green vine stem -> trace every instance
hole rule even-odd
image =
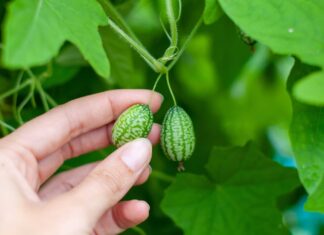
[[[110,17],[111,18],[115,20],[115,22],[119,24],[129,36],[133,38],[138,44],[142,45],[141,41],[140,41],[132,30],[128,25],[120,14],[110,1],[104,0],[99,0],[106,8]]]
[[[185,50],[187,47],[189,43],[194,36],[198,30],[203,21],[203,16],[201,16],[192,30],[188,36],[183,44],[183,45],[174,59],[168,66],[167,69],[167,71],[170,71],[174,66],[182,55]]]
[[[26,70],[29,75],[34,81],[35,83],[35,87],[40,96],[43,106],[45,110],[45,111],[49,111],[50,107],[48,106],[51,105],[52,107],[56,107],[57,105],[57,104],[53,98],[48,94],[46,92],[43,88],[41,83],[39,79],[36,76],[30,69],[26,69]],[[43,74],[39,76],[41,76],[41,78],[44,78],[44,74]]]
[[[0,109],[0,122],[1,130],[4,136],[5,136],[10,133],[9,132],[8,130],[12,131],[15,129],[12,127],[4,121],[4,118],[2,113]]]
[[[172,99],[174,103],[175,107],[177,104],[177,102],[171,86],[170,84],[169,73],[168,71],[166,74],[166,79],[168,88],[172,97]]]
[[[169,23],[170,27],[170,31],[171,43],[168,49],[167,49],[163,58],[166,57],[166,59],[170,58],[171,59],[173,58],[176,51],[177,51],[178,41],[178,37],[177,20],[179,20],[175,17],[172,0],[165,0],[166,6],[166,10],[167,16]]]
[[[32,81],[31,80],[27,80],[19,86],[12,89],[0,95],[0,100],[1,100],[16,93],[26,87],[32,84]]]
[[[174,181],[174,177],[168,175],[163,172],[158,171],[156,170],[152,170],[151,177],[158,179],[167,183],[172,183]]]
[[[13,94],[13,114],[16,119],[18,119],[17,116],[17,104],[18,96],[18,92],[17,92]],[[23,80],[24,71],[23,69],[19,74],[17,78],[17,80],[15,88],[19,89],[18,88],[21,86],[22,78]]]
[[[148,106],[151,106],[152,99],[154,94],[154,90],[155,91],[158,84],[163,75],[161,72],[156,79],[156,80],[151,91],[151,94],[148,102]]]
[[[32,100],[33,95],[34,97],[35,86],[35,82],[32,80],[27,80],[32,82],[30,84],[30,89],[27,96],[25,98],[19,106],[18,105],[17,111],[17,115],[18,121],[20,125],[24,124],[24,121],[21,115],[21,113],[23,109],[30,100]]]
[[[150,66],[155,72],[161,73],[165,73],[166,71],[166,67],[162,63],[157,60],[141,45],[132,38],[121,29],[115,22],[110,19],[109,22],[110,27],[127,42],[131,45],[130,46],[134,48],[144,59]]]
[[[41,100],[44,108],[46,112],[49,111],[50,108],[49,107],[48,101],[43,89],[40,82],[38,81],[36,81],[36,88],[40,95]]]
[[[45,95],[49,103],[53,108],[57,106],[58,106],[58,104],[46,91],[42,88]]]
[[[160,74],[159,75],[156,80],[153,86],[152,91],[155,91],[158,84],[163,75],[162,73]]]

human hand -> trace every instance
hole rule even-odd
[[[161,95],[144,90],[116,90],[93,95],[75,100],[54,109],[45,114],[30,121],[9,135],[0,140],[0,234],[9,235],[31,234],[36,235],[62,235],[117,234],[128,228],[142,222],[148,217],[149,207],[146,202],[136,200],[119,202],[122,198],[133,185],[145,182],[150,173],[149,163],[151,156],[151,143],[145,139],[136,140],[121,147],[101,162],[86,165],[61,174],[54,177],[44,184],[63,163],[67,159],[98,149],[106,147],[110,144],[112,123],[120,113],[130,106],[137,103],[147,103],[152,95],[151,108],[153,112],[158,110],[162,101]],[[159,126],[155,124],[148,138],[153,144],[159,141]]]

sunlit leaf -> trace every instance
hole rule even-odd
[[[324,6],[324,1],[320,0],[269,0],[265,1],[255,0],[219,0],[223,9],[238,26],[244,30],[248,35],[267,45],[274,51],[281,54],[293,54],[298,56],[302,61],[316,65],[324,66],[324,44],[322,39],[324,36],[324,16],[323,12]]]
[[[276,201],[277,197],[290,191],[299,185],[298,178],[295,170],[282,167],[272,161],[257,150],[255,146],[250,143],[243,147],[227,148],[214,148],[206,167],[207,171],[207,176],[203,175],[185,174],[178,175],[175,181],[166,192],[166,196],[162,203],[163,210],[184,230],[186,235],[207,235],[214,234],[225,235],[229,234],[242,235],[258,235],[262,234],[267,235],[274,235],[289,234],[282,221],[282,216],[276,206]]]
[[[324,72],[322,71],[320,72],[314,73],[308,76],[302,80],[296,83],[293,90],[293,95],[300,101],[307,103],[307,104],[320,105],[324,106]]]
[[[108,77],[109,73],[109,63],[104,51],[98,30],[98,25],[106,25],[108,22],[106,15],[100,6],[96,1],[88,0],[72,0],[68,1],[60,0],[15,0],[10,4],[8,9],[4,31],[4,49],[3,60],[6,66],[13,68],[21,68],[45,64],[54,56],[58,53],[59,49],[63,44],[67,40],[76,45],[84,56],[94,68],[98,74],[104,77]]]
[[[310,199],[307,204],[307,208],[311,210],[324,212],[324,189],[322,180],[324,176],[324,107],[317,107],[301,103],[294,99],[293,100],[293,117],[290,131],[290,135],[300,177],[303,184],[310,195]],[[303,77],[315,71],[316,68],[308,66],[297,61],[290,76],[288,86],[290,92],[291,92],[293,85]]]
[[[204,19],[205,24],[211,24],[215,22],[222,14],[222,11],[220,6],[218,2],[218,0],[205,0],[204,18]]]

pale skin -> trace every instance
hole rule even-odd
[[[124,145],[102,161],[77,168],[52,177],[55,172],[66,160],[94,150],[106,147],[111,144],[111,131],[114,120],[126,109],[136,103],[147,103],[152,98],[150,105],[153,112],[158,111],[163,99],[161,95],[145,90],[116,90],[101,93],[77,99],[56,108],[30,121],[9,135],[0,140],[0,234],[20,235],[24,234],[43,235],[112,235],[117,234],[146,220],[149,214],[149,207],[147,203],[139,200],[121,201],[125,194],[135,185],[142,184],[148,179],[150,172],[149,164],[152,152],[152,144],[158,143],[160,128],[155,123],[148,139],[139,139]]]

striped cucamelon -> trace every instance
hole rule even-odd
[[[115,146],[119,147],[126,143],[139,138],[146,138],[150,132],[153,124],[153,115],[148,105],[142,104],[137,104],[132,106],[122,113],[117,120],[113,128],[112,133],[112,140]]]
[[[193,153],[195,146],[195,137],[193,125],[191,119],[184,109],[178,106],[174,106],[169,109],[165,116],[162,126],[161,135],[161,145],[164,152],[167,157],[172,160],[180,162],[179,170],[183,170],[183,161],[188,160]]]

